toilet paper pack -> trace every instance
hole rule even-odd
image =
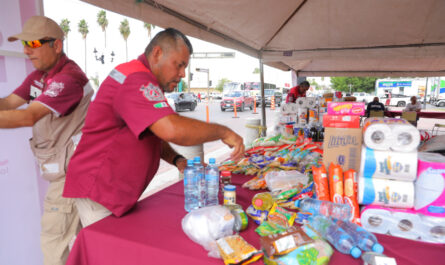
[[[408,208],[412,208],[414,205],[414,183],[412,182],[390,180],[386,179],[372,178],[366,178],[360,175],[358,183],[358,200],[359,204],[368,205],[377,205],[389,207]]]

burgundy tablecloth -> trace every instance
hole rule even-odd
[[[420,111],[418,114],[419,117],[426,118],[430,118],[445,119],[445,112],[437,111]],[[385,116],[389,117],[393,117],[401,116],[402,112],[402,110],[390,110],[384,112]]]
[[[204,248],[190,240],[182,231],[181,222],[186,213],[184,209],[183,184],[180,182],[143,200],[131,212],[120,218],[110,216],[82,230],[79,234],[69,257],[67,265],[114,265],[164,264],[168,265],[177,264],[223,264],[222,260],[208,257]],[[396,258],[398,265],[433,265],[445,264],[445,245],[441,245],[425,243],[382,235],[377,235],[379,241],[385,248],[385,254]],[[241,188],[241,184],[251,178],[246,176],[234,176],[232,181],[237,185],[237,202],[242,205],[244,209],[250,204],[251,199],[256,192]],[[335,251],[329,264],[358,264],[364,264],[360,259],[356,260],[349,256]],[[253,231],[257,227],[250,219],[248,229],[240,234],[250,243],[259,249],[259,236]],[[262,264],[261,260],[253,264]]]

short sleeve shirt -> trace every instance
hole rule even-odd
[[[306,97],[306,93],[305,91],[302,95],[299,90],[300,86],[297,86],[292,88],[291,89],[288,94],[286,99],[286,103],[292,102],[296,102],[296,99],[300,97]]]
[[[118,66],[114,69],[101,85],[94,100],[90,105],[86,118],[81,140],[72,158],[68,168],[64,193],[64,197],[88,198],[99,203],[110,210],[115,216],[120,216],[133,207],[157,171],[159,166],[162,140],[152,133],[148,127],[165,116],[175,114],[168,104],[160,87],[155,77],[151,72],[145,56],[141,55],[138,59]]]
[[[76,107],[84,95],[84,86],[88,83],[88,79],[78,65],[73,61],[67,58],[66,54],[63,54],[56,65],[48,73],[37,70],[33,71],[13,93],[19,96],[28,102],[33,101],[39,102],[48,108],[57,116],[64,116],[70,114]]]
[[[414,104],[408,103],[405,109],[405,111],[414,111],[421,110],[422,106],[421,108],[421,103],[417,101],[416,104],[412,105]]]

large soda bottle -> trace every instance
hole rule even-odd
[[[199,207],[199,199],[198,201],[199,187],[198,182],[196,178],[193,166],[193,160],[187,160],[187,166],[184,170],[184,190],[185,204],[184,206],[186,211],[189,212],[194,209],[200,208]]]
[[[373,251],[371,252],[383,253],[384,249],[382,245],[378,243],[377,239],[374,234],[370,233],[360,226],[349,221],[337,220],[336,223],[339,227],[346,231],[353,239],[355,244],[364,251],[368,252]]]
[[[320,233],[323,238],[328,241],[340,252],[345,254],[349,254],[355,258],[359,258],[362,252],[354,243],[354,241],[350,235],[328,218],[323,216],[311,216],[308,220],[310,226]]]
[[[349,220],[351,216],[351,209],[349,205],[343,204],[333,203],[329,201],[325,201],[309,198],[304,199],[295,201],[295,206],[299,208],[304,212],[309,212],[315,215],[322,215],[340,220]]]
[[[205,178],[204,167],[201,163],[201,160],[199,156],[194,157],[194,169],[195,175],[197,179],[199,187],[199,197],[198,195],[199,203],[199,207],[203,207],[206,206],[206,187]]]
[[[206,189],[206,195],[207,193],[206,202],[206,206],[214,205],[218,205],[219,204],[218,200],[219,184],[219,171],[217,165],[215,165],[215,158],[211,158],[210,157],[208,167],[207,165],[205,173]]]

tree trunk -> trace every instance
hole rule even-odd
[[[68,57],[68,34],[66,37],[66,54]]]
[[[126,46],[126,62],[128,62],[128,53],[127,40],[125,40]]]
[[[84,49],[85,61],[85,75],[89,76],[87,74],[87,52],[86,37],[84,40],[85,51]]]
[[[107,44],[106,37],[106,30],[104,30],[104,35],[105,39],[104,37],[105,43],[105,49],[106,47],[106,42]]]

